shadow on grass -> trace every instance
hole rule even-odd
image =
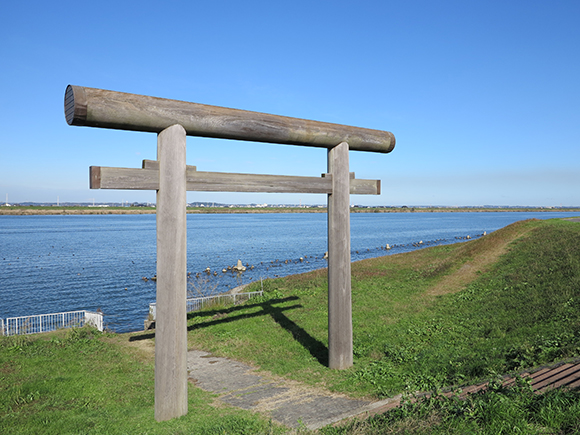
[[[241,305],[228,308],[192,312],[187,315],[188,320],[196,318],[207,318],[207,320],[188,326],[187,331],[193,331],[215,325],[230,323],[244,319],[253,318],[263,316],[269,316],[284,329],[290,333],[294,339],[310,352],[313,357],[322,365],[328,366],[328,349],[326,345],[319,340],[312,336],[303,328],[287,317],[283,312],[303,307],[302,305],[296,304],[288,306],[280,305],[300,299],[296,296],[278,299],[273,299],[258,303]],[[150,339],[156,337],[154,333],[145,334],[131,337],[128,341],[136,341]],[[261,308],[261,310],[252,313],[234,314],[253,308]]]

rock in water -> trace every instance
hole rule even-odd
[[[239,272],[244,272],[246,269],[246,267],[242,264],[241,260],[238,260],[237,265],[233,267],[233,270]]]

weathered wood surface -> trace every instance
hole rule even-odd
[[[353,366],[353,346],[352,323],[351,290],[350,224],[348,143],[343,143],[328,151],[328,172],[332,174],[333,184],[332,193],[328,195],[328,331],[329,353],[329,368],[334,369],[345,369]]]
[[[142,163],[142,168],[145,169],[150,169],[159,170],[159,161],[155,160],[143,160]],[[196,166],[186,165],[186,169],[195,171],[197,168]]]
[[[184,129],[179,125],[174,125],[161,132],[158,136],[159,184],[157,195],[157,279],[155,349],[155,420],[162,421],[185,415],[188,407],[187,382],[187,325],[186,321],[187,263],[186,192],[185,188],[186,168],[186,137]]]
[[[172,124],[180,124],[185,128],[187,135],[261,142],[331,148],[342,142],[348,142],[350,150],[367,151],[385,153],[392,151],[395,145],[395,136],[390,132],[288,117],[154,97],[69,85],[65,93],[65,115],[68,125],[74,125],[158,133]]]
[[[159,190],[159,170],[153,169],[118,168],[94,166],[90,166],[90,189],[116,189],[139,190]]]
[[[197,171],[195,166],[187,166],[186,177],[186,191],[245,192],[276,193],[315,193],[328,194],[332,193],[332,175],[326,174],[322,177],[287,176],[260,174],[245,174],[210,172]],[[104,167],[94,166],[90,167],[90,189],[158,190],[159,186],[159,173],[157,161],[148,160],[143,162],[145,169]],[[380,194],[380,180],[355,179],[353,173],[350,179],[350,194],[369,194],[376,195]]]

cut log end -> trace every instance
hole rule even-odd
[[[358,150],[382,153],[389,153],[394,150],[396,144],[396,140],[394,134],[390,132],[386,131],[382,131],[374,130],[375,136],[373,137],[369,137],[368,141],[362,140],[358,143],[354,144],[357,148],[352,148],[349,141],[349,148]]]
[[[389,153],[394,150],[396,143],[396,139],[393,133],[389,132],[385,132],[387,137],[388,137],[388,144],[386,148],[384,149],[383,153]]]
[[[65,99],[64,103],[65,107],[65,116],[66,120],[69,125],[85,125],[87,114],[87,101],[84,88],[78,86],[68,85],[65,92]]]
[[[97,166],[90,166],[89,170],[90,174],[90,189],[101,189],[101,167]]]

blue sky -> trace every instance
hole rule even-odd
[[[580,205],[580,1],[331,1],[321,0],[267,1],[155,2],[145,1],[53,2],[21,0],[0,3],[0,202],[37,201],[155,201],[155,192],[96,190],[88,189],[88,166],[140,167],[141,159],[156,159],[156,134],[67,126],[63,111],[64,90],[70,84],[195,102],[391,131],[398,143],[390,155],[350,151],[350,166],[358,178],[382,179],[381,196],[351,196],[351,203],[371,205],[514,205],[559,206]],[[317,176],[326,171],[326,149],[196,138],[188,138],[187,163],[205,171]],[[188,201],[287,203],[326,203],[324,195],[245,194],[188,192]]]

